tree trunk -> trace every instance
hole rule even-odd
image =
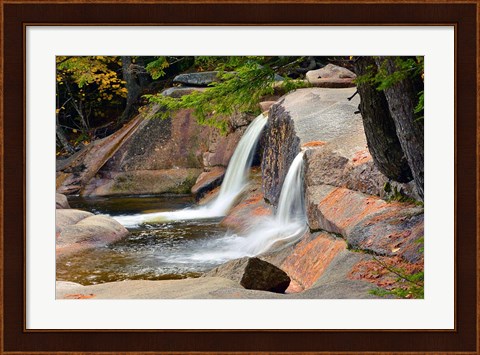
[[[69,154],[73,154],[75,151],[73,148],[69,143],[67,138],[66,137],[64,132],[59,123],[58,116],[58,114],[57,113],[56,120],[56,135],[60,143],[63,147]]]
[[[423,198],[424,194],[424,127],[423,120],[417,120],[415,116],[414,110],[418,102],[418,93],[423,90],[423,80],[419,77],[408,77],[404,79],[396,82],[384,90],[390,111],[395,124],[397,135],[413,175],[419,195]],[[395,61],[395,57],[379,57],[375,59],[377,66],[385,68],[389,75],[399,70]]]
[[[131,56],[121,56],[122,64],[122,70],[123,78],[126,82],[127,94],[126,105],[124,110],[119,120],[120,122],[124,122],[128,119],[132,112],[133,105],[141,94],[141,87],[137,81],[137,75],[131,70],[132,58]]]
[[[390,113],[388,104],[385,95],[382,91],[378,91],[374,86],[369,83],[364,83],[358,82],[357,89],[361,99],[359,107],[361,113],[368,146],[371,155],[376,166],[384,175],[393,180],[400,182],[407,182],[412,180],[412,174],[396,132],[394,121]],[[357,76],[361,76],[375,74],[376,70],[375,60],[371,57],[359,57],[354,64],[354,69]]]

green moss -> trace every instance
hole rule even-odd
[[[388,202],[398,202],[414,204],[414,205],[423,207],[424,205],[423,201],[420,201],[408,196],[404,194],[402,190],[398,190],[396,186],[391,186],[390,182],[386,182],[384,186],[384,190],[386,194],[386,196],[385,200]]]
[[[195,183],[198,176],[198,175],[192,172],[189,172],[187,176],[180,185],[177,186],[169,191],[169,192],[177,194],[189,194],[191,193],[191,189]]]

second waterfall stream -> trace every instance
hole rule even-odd
[[[281,191],[278,207],[275,214],[258,220],[256,224],[252,226],[252,230],[246,235],[229,235],[216,241],[216,245],[207,251],[203,251],[194,253],[190,256],[191,261],[220,260],[224,261],[247,256],[254,256],[269,251],[282,248],[297,240],[302,236],[307,229],[306,217],[304,203],[303,178],[303,161],[304,151],[297,154],[290,167],[284,181]]]
[[[258,219],[255,224],[251,226],[251,231],[245,235],[228,234],[221,238],[213,240],[201,249],[185,251],[182,255],[177,255],[175,260],[184,263],[203,263],[209,261],[219,263],[246,256],[255,256],[265,252],[280,249],[299,239],[303,235],[307,228],[306,218],[304,206],[303,177],[303,158],[304,152],[300,152],[291,164],[282,187],[278,207],[275,215]]]

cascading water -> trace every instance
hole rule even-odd
[[[227,214],[228,211],[238,196],[246,186],[250,167],[252,162],[258,141],[262,131],[267,122],[266,116],[260,114],[251,123],[242,137],[236,148],[228,166],[225,175],[219,194],[213,201],[204,206],[175,211],[125,216],[118,216],[114,218],[126,227],[133,227],[146,222],[160,222],[182,220],[203,219],[221,217]]]
[[[284,181],[280,196],[277,210],[274,216],[263,220],[255,228],[255,230],[245,237],[240,237],[235,249],[249,256],[260,254],[269,250],[276,244],[280,246],[293,242],[302,235],[306,228],[306,218],[304,204],[303,179],[303,161],[304,151],[297,154],[290,167]]]
[[[246,236],[230,235],[216,240],[207,248],[201,251],[197,251],[188,255],[184,255],[184,262],[199,262],[207,260],[216,260],[220,262],[246,256],[252,256],[260,254],[273,249],[276,247],[281,248],[295,241],[303,235],[307,227],[304,203],[303,180],[303,160],[304,152],[302,151],[296,156],[291,165],[285,179],[281,192],[278,206],[276,214],[272,217],[268,217],[261,220],[254,226],[254,230]]]
[[[251,123],[239,143],[233,154],[229,164],[217,198],[207,208],[218,216],[222,216],[226,214],[232,205],[236,198],[242,191],[246,185],[250,169],[258,141],[262,131],[267,122],[266,118],[262,113]]]
[[[190,212],[192,217],[180,223],[172,222],[163,222],[154,226],[147,224],[142,225],[142,219],[135,215],[132,224],[132,233],[125,239],[106,248],[95,249],[89,254],[76,258],[69,258],[68,262],[57,270],[64,279],[84,283],[115,281],[139,277],[147,279],[189,277],[196,273],[201,273],[229,260],[246,256],[252,256],[280,249],[298,240],[304,233],[307,227],[303,201],[303,153],[299,153],[291,164],[283,185],[276,215],[257,220],[251,231],[245,235],[236,235],[225,231],[215,220],[197,219],[199,211],[194,209],[172,212],[168,214],[182,213],[182,217]],[[172,207],[182,205],[186,202],[165,200],[161,203]],[[142,208],[149,208],[142,197]],[[242,187],[241,179],[237,181],[238,190]],[[158,198],[149,203],[158,203]],[[85,270],[91,270],[91,274],[85,273]],[[107,206],[106,210],[111,210],[112,206]],[[99,204],[94,203],[96,209]]]
[[[303,192],[303,159],[304,153],[302,150],[294,159],[290,167],[281,190],[276,217],[276,221],[280,223],[287,224],[301,220],[305,221],[304,193]]]

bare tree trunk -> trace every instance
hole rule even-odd
[[[359,82],[356,86],[361,99],[359,107],[361,113],[368,146],[374,162],[377,167],[384,175],[393,180],[400,182],[407,182],[412,180],[412,174],[396,132],[394,121],[390,113],[389,108],[384,92],[377,90],[372,84]],[[374,75],[376,71],[376,65],[373,57],[359,57],[354,64],[354,69],[358,77],[366,75]]]
[[[141,93],[141,87],[137,81],[137,76],[131,68],[132,62],[132,56],[121,56],[122,64],[122,70],[123,78],[126,82],[127,94],[127,100],[125,108],[119,120],[121,122],[125,122],[129,117],[131,113],[134,104],[140,95]]]
[[[68,153],[72,154],[75,152],[73,148],[69,143],[67,138],[66,137],[64,132],[59,123],[58,116],[57,114],[56,121],[56,135],[60,143],[63,147]]]
[[[418,102],[419,91],[423,90],[423,83],[422,78],[408,77],[404,79],[396,82],[384,90],[390,111],[395,124],[397,135],[413,175],[419,195],[423,198],[424,194],[424,127],[423,120],[417,120],[415,116],[414,110]],[[383,66],[387,70],[387,74],[391,74],[399,70],[395,61],[395,57],[378,57],[375,60],[378,67]]]

